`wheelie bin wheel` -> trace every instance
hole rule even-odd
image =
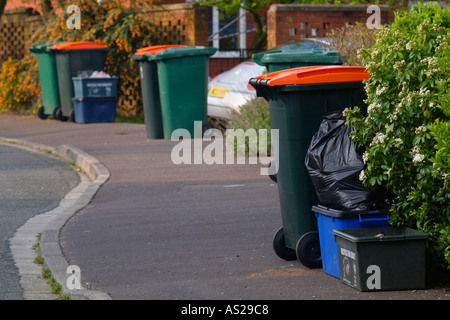
[[[62,110],[61,108],[58,108],[57,112],[56,110],[56,115],[55,119],[59,120],[63,122],[67,121],[68,119],[68,117],[64,116],[63,117]]]
[[[297,260],[296,251],[290,248],[286,247],[284,231],[281,227],[276,233],[273,240],[273,245],[275,253],[281,258],[287,261]]]
[[[305,234],[298,240],[296,248],[296,254],[301,263],[307,267],[312,269],[314,268],[318,268],[322,266],[322,259],[321,255],[320,246],[319,235],[317,231],[313,231]]]
[[[274,182],[277,183],[277,177],[276,173],[274,174],[269,174],[270,179]],[[272,165],[274,165],[272,160],[269,165],[269,169]]]
[[[75,122],[74,110],[71,110],[69,114],[69,121],[71,122]]]
[[[37,114],[39,118],[44,120],[48,118],[48,114],[47,116],[44,112],[44,107],[42,106],[40,106],[37,111]]]
[[[55,120],[61,120],[57,117],[61,114],[62,116],[62,113],[59,114],[58,111],[59,113],[58,109],[59,111],[60,107],[55,107],[53,111],[52,110],[52,115]]]

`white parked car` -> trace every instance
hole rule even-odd
[[[263,74],[265,67],[252,62],[243,62],[233,68],[220,74],[211,80],[208,85],[208,94],[207,101],[208,109],[207,113],[209,117],[221,120],[231,120],[233,112],[239,112],[241,106],[256,97],[256,92],[254,88],[248,84],[249,79]]]
[[[248,84],[249,79],[261,75],[265,72],[265,67],[249,61],[241,63],[235,67],[220,74],[211,80],[208,85],[207,114],[209,117],[226,121],[231,119],[234,112],[239,112],[242,105],[256,97],[256,92],[252,86]],[[320,48],[330,43],[326,39],[318,38],[306,39],[285,44],[271,49],[265,52],[273,52],[285,50],[296,50]]]

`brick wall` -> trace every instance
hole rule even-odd
[[[267,13],[267,45],[269,49],[288,42],[300,40],[304,38],[317,37],[323,37],[330,29],[343,27],[347,24],[353,24],[357,22],[365,23],[372,14],[365,13],[368,6],[364,5],[335,5],[319,4],[315,5],[299,4],[272,4]],[[387,5],[380,5],[381,13],[381,23],[385,24],[394,19]]]
[[[151,21],[155,24],[156,30],[163,42],[169,44],[202,45],[208,45],[208,12],[206,7],[203,7],[195,3],[179,3],[175,4],[170,4],[162,5],[162,9],[157,9],[150,12],[148,16]]]

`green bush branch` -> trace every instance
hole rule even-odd
[[[371,76],[365,83],[368,111],[365,117],[355,108],[345,110],[347,122],[355,127],[352,138],[358,146],[363,146],[367,149],[363,157],[366,165],[361,177],[366,185],[373,187],[383,186],[394,197],[396,202],[391,211],[390,224],[408,226],[430,234],[430,253],[435,262],[450,269],[450,196],[448,170],[449,166],[449,128],[450,100],[448,77],[450,70],[450,11],[433,4],[419,5],[408,12],[398,13],[392,26],[382,27],[378,33],[373,47],[361,50],[361,59]]]

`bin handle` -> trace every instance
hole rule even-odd
[[[382,221],[388,221],[389,219],[389,214],[374,215],[370,214],[365,214],[363,215],[359,214],[359,219],[360,223],[364,223]]]

